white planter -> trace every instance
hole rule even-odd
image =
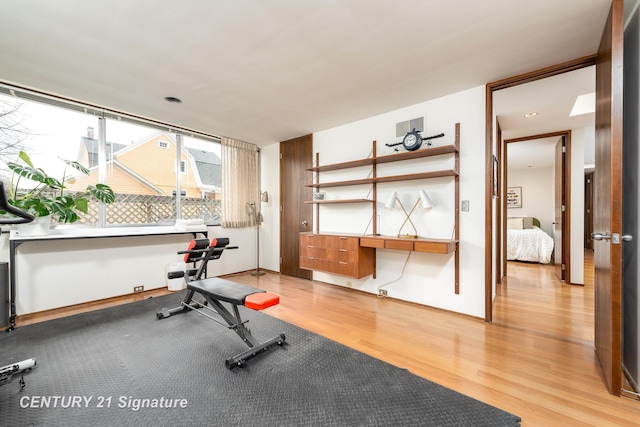
[[[17,235],[22,236],[29,236],[48,235],[50,231],[51,221],[51,215],[41,217],[36,217],[33,222],[18,225],[17,230]]]

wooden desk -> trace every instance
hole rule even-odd
[[[365,247],[390,249],[432,253],[447,254],[455,252],[458,244],[458,240],[440,239],[414,238],[402,238],[389,236],[371,235],[360,237],[360,246]]]

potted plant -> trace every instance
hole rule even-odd
[[[61,180],[51,177],[43,169],[35,167],[27,153],[21,151],[16,162],[8,162],[7,166],[13,172],[7,201],[12,205],[31,213],[37,217],[44,217],[49,215],[60,223],[73,223],[79,220],[82,214],[88,212],[89,201],[85,193],[80,193],[72,195],[64,193],[67,168],[70,167],[86,175],[90,173],[88,169],[77,162],[63,159],[65,166]],[[106,184],[87,185],[87,190],[90,196],[101,202],[108,204],[115,200],[115,195],[112,189]],[[23,178],[37,183],[33,188],[24,191],[18,190],[20,181]]]

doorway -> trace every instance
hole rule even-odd
[[[510,206],[506,203],[507,221],[498,222],[502,235],[503,246],[507,255],[502,258],[503,275],[507,276],[507,260],[517,254],[516,260],[554,264],[558,279],[566,283],[572,284],[571,271],[571,244],[570,240],[572,201],[571,194],[571,130],[504,140],[504,163],[506,188],[514,187],[527,194],[526,203],[523,194],[519,206]],[[513,215],[520,217],[532,218],[535,223],[530,225],[533,231],[526,232],[526,239],[523,243],[512,239],[511,245],[519,244],[518,251],[509,251],[507,234],[511,233],[517,236],[518,232],[508,231],[508,218]],[[579,284],[585,283],[581,274]]]
[[[572,71],[582,70],[586,68],[595,66],[596,55],[589,56],[510,78],[487,84],[486,89],[486,145],[486,167],[489,172],[493,166],[493,153],[498,151],[494,137],[494,128],[498,120],[495,109],[494,94],[505,89],[521,87],[526,83],[532,83],[556,76],[564,75]],[[502,244],[502,238],[503,229],[497,227],[494,223],[496,216],[493,212],[501,211],[501,217],[505,217],[504,188],[506,181],[503,177],[500,187],[501,199],[493,200],[492,195],[491,180],[486,179],[486,198],[487,214],[485,218],[486,223],[487,245],[485,256],[485,321],[493,321],[493,300],[495,296],[494,273],[492,268],[494,252],[493,244]],[[509,117],[499,122],[505,138],[509,138],[507,131]],[[536,117],[534,109],[517,115],[518,119],[528,113],[533,117]],[[500,175],[505,177],[504,162],[499,165]],[[528,131],[529,134],[545,133],[545,131],[540,132]],[[557,127],[547,130],[548,132],[557,131]],[[496,272],[496,276],[500,277],[500,272]],[[567,129],[566,125],[560,128]]]

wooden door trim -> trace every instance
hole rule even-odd
[[[487,84],[485,90],[485,321],[491,322],[493,318],[493,264],[492,260],[493,254],[493,209],[492,190],[493,144],[493,92],[542,79],[588,67],[596,64],[596,53],[570,61],[492,82]]]
[[[506,160],[506,146],[503,151],[503,145],[498,142],[497,149],[496,158],[498,162],[497,171],[494,172],[497,178],[498,184],[497,195],[496,193],[497,200],[496,204],[498,207],[496,214],[496,224],[505,224],[506,218],[506,197],[500,197],[500,192],[502,187],[500,184],[503,174],[501,169],[503,153]],[[504,277],[506,277],[506,261],[502,262],[506,259],[506,233],[501,233],[503,236],[502,242],[498,242],[496,250],[496,255],[495,264],[497,283],[502,283]],[[497,123],[497,140],[502,141],[502,130],[499,123]],[[505,171],[505,183],[507,182],[506,177],[506,168]],[[501,236],[498,233],[498,238]]]

